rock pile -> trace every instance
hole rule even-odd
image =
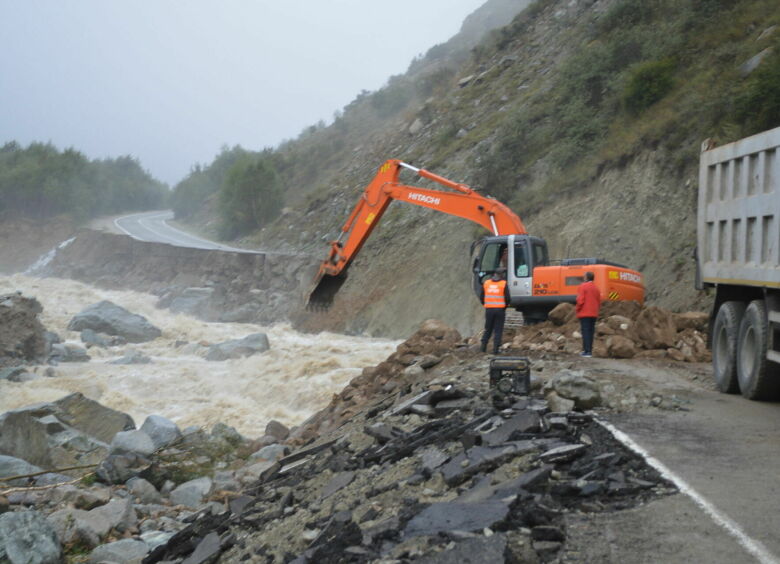
[[[372,400],[345,424],[312,440],[303,447],[267,466],[255,482],[218,514],[202,512],[194,522],[148,555],[145,562],[159,562],[185,558],[188,563],[206,562],[218,556],[221,562],[265,561],[272,562],[320,563],[418,560],[422,562],[551,562],[565,553],[566,533],[563,516],[567,511],[592,512],[619,510],[673,491],[644,461],[618,443],[587,411],[551,412],[547,401],[531,397],[517,398],[511,408],[499,411],[492,407],[490,391],[444,382],[421,384],[417,381],[395,395]]]
[[[194,426],[183,430],[162,416],[149,416],[138,430],[129,415],[114,411],[76,393],[55,401],[0,414],[0,515],[0,562],[59,562],[65,556],[91,551],[90,561],[139,562],[150,552],[187,527],[200,510],[222,512],[225,500],[238,495],[234,492],[256,481],[260,474],[290,451],[275,438],[289,436],[289,430],[279,422],[269,422],[264,438],[251,442],[226,424],[216,424],[209,434]],[[26,540],[20,543],[18,531],[25,529]]]
[[[608,302],[603,305],[597,324],[593,350],[594,356],[614,358],[667,358],[678,361],[693,362],[706,362],[712,359],[707,347],[708,314],[699,312],[674,313],[655,306],[641,306],[634,302]],[[509,348],[533,351],[578,353],[581,349],[581,335],[573,304],[560,304],[550,312],[548,321],[540,324],[517,328]]]
[[[193,564],[216,561],[359,562],[412,559],[423,562],[494,561],[550,562],[566,554],[565,513],[619,510],[674,491],[642,460],[613,439],[587,410],[600,402],[598,394],[580,374],[560,372],[546,383],[542,396],[505,398],[496,408],[495,391],[489,388],[485,356],[474,353],[456,332],[439,322],[429,321],[382,364],[362,372],[329,406],[292,431],[277,422],[269,422],[259,439],[249,440],[227,425],[218,424],[208,433],[196,426],[182,430],[164,417],[150,416],[138,430],[129,417],[76,394],[58,401],[0,415],[0,539],[0,558],[23,563],[39,550],[44,563],[89,553],[89,562],[185,562]],[[23,450],[22,436],[34,437],[35,452]],[[88,463],[95,475],[77,480]],[[14,532],[25,528],[26,542],[18,543]]]

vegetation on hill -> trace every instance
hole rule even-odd
[[[218,214],[218,228],[217,235],[224,239],[233,239],[264,226],[278,216],[284,205],[284,188],[271,152],[267,150],[259,153],[248,151],[237,145],[232,148],[224,147],[211,163],[205,167],[195,166],[189,175],[175,186],[171,199],[171,204],[177,219],[187,219],[200,212],[205,203],[216,199],[215,208]]]
[[[526,95],[524,103],[502,118],[491,149],[480,159],[479,166],[494,194],[509,200],[540,206],[556,193],[573,189],[606,167],[620,164],[646,147],[654,147],[669,155],[669,161],[681,166],[695,165],[699,141],[712,136],[724,143],[780,124],[777,97],[780,87],[780,33],[773,32],[772,26],[780,23],[780,13],[772,0],[619,0],[603,12],[592,12],[569,33],[579,35],[579,48],[564,59],[551,81]],[[476,51],[474,65],[519,49],[527,26],[555,1],[540,0]],[[523,181],[542,158],[552,171],[539,194],[524,192]],[[769,54],[752,75],[743,64],[761,50]]]
[[[110,159],[89,160],[81,153],[73,149],[59,150],[51,144],[33,143],[24,148],[14,141],[0,147],[0,217],[20,216],[41,219],[66,214],[80,221],[99,215],[110,214],[133,210],[155,209],[165,206],[168,193],[167,186],[151,177],[134,157],[126,156]]]
[[[435,46],[377,92],[362,92],[327,124],[319,122],[267,154],[285,187],[285,221],[273,221],[244,239],[250,245],[322,254],[323,242],[335,237],[363,188],[386,158],[398,158],[467,184],[506,203],[520,214],[531,232],[547,238],[552,256],[598,256],[628,264],[644,273],[649,301],[673,309],[706,308],[705,298],[694,290],[693,248],[696,243],[696,180],[701,142],[708,138],[720,145],[780,124],[780,15],[776,0],[535,0],[505,26],[496,29],[464,51],[462,42],[453,41]],[[340,292],[348,306],[349,330],[383,332],[391,321],[400,325],[411,295],[419,306],[406,316],[409,327],[421,315],[435,316],[465,329],[473,312],[462,268],[471,240],[485,231],[412,206],[393,204],[365,247]],[[429,290],[423,282],[433,271],[438,284]],[[425,183],[405,172],[405,182]],[[506,0],[487,0],[485,10],[493,6]]]

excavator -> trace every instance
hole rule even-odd
[[[470,220],[484,227],[493,234],[474,243],[471,247],[473,287],[478,296],[484,280],[499,268],[506,269],[511,306],[523,313],[524,323],[530,324],[546,320],[548,312],[561,302],[575,303],[578,285],[584,282],[585,271],[592,271],[603,300],[644,302],[644,288],[642,274],[623,265],[594,258],[574,258],[550,261],[545,240],[528,234],[521,219],[505,205],[497,200],[483,195],[465,185],[395,159],[385,162],[365,189],[342,228],[338,239],[331,242],[327,257],[321,264],[313,282],[307,305],[310,310],[328,309],[347,276],[347,269],[379,222],[391,202],[401,201]],[[452,190],[448,191],[411,186],[399,182],[400,173],[404,169]]]

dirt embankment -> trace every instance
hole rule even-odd
[[[22,271],[29,267],[39,258],[61,242],[71,237],[76,229],[74,222],[66,218],[56,218],[43,221],[28,219],[10,219],[0,220],[0,274],[10,274]]]
[[[314,273],[314,266],[308,257],[266,253],[238,253],[178,247],[164,244],[141,242],[126,236],[83,230],[78,233],[73,242],[60,250],[39,274],[73,279],[103,287],[142,291],[160,296],[159,306],[211,321],[270,323],[287,319],[302,307],[302,297]]]

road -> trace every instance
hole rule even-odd
[[[736,562],[780,563],[780,512],[778,508],[780,495],[780,404],[753,402],[736,395],[724,395],[713,390],[709,380],[709,367],[705,365],[694,367],[599,359],[593,365],[596,373],[603,371],[625,375],[624,384],[631,387],[644,385],[666,397],[674,396],[682,401],[683,410],[642,410],[609,416],[607,423],[627,444],[643,453],[649,461],[675,482],[682,493],[621,514],[603,515],[586,522],[574,519],[568,524],[572,543],[579,555],[571,561],[613,562],[666,562],[724,564]],[[694,380],[691,376],[696,369],[700,375]]]
[[[171,210],[160,210],[156,211],[139,213],[120,217],[113,220],[113,225],[119,233],[123,233],[140,241],[164,243],[177,246],[213,250],[247,253],[256,253],[254,251],[232,247],[201,238],[173,227],[167,222],[175,217]]]

